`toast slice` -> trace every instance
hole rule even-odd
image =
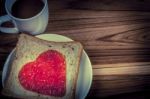
[[[75,95],[77,79],[79,70],[79,65],[82,52],[83,49],[81,44],[80,43],[75,41],[67,42],[55,42],[47,41],[25,34],[20,34],[20,35],[16,48],[16,52],[10,71],[9,75],[8,75],[3,89],[2,92],[4,95],[10,96],[18,98],[49,99],[75,99]],[[47,73],[44,75],[45,71]],[[43,82],[45,81],[46,83]]]

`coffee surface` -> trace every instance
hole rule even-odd
[[[39,0],[18,0],[13,4],[11,12],[13,16],[17,17],[18,18],[22,18],[23,19],[32,17],[36,15],[43,9],[44,5],[43,1]]]

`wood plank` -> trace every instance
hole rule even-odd
[[[91,90],[90,89],[89,98],[91,94],[94,97],[107,97],[111,95],[117,95],[127,93],[137,92],[140,91],[145,90],[149,91],[150,85],[149,80],[150,82],[150,76],[148,75],[104,75],[100,76],[94,76]]]
[[[123,10],[121,11],[126,10],[134,10],[145,11],[149,11],[150,9],[150,1],[148,0],[114,0],[116,1],[112,0],[75,0],[71,2],[70,1],[69,7],[72,8],[81,9],[92,10],[90,9],[95,10]]]
[[[138,62],[134,63],[126,63],[110,64],[106,64],[102,65],[102,64],[97,65],[93,65],[93,75],[150,75],[150,63],[148,62],[143,63],[141,62],[138,63]]]
[[[112,0],[50,0],[50,1],[48,0],[49,7],[50,11],[54,10],[67,8],[70,9],[79,9],[94,10],[114,10],[112,11],[117,10],[124,11],[128,10],[133,11],[137,10],[140,11],[149,11],[150,9],[150,1],[148,0],[124,0],[126,1],[122,0],[114,0],[116,1]]]

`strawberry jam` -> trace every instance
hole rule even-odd
[[[46,95],[55,96],[61,97],[65,95],[66,89],[66,64],[65,57],[59,52],[55,50],[49,50],[40,54],[35,61],[30,62],[25,64],[20,71],[18,76],[20,83],[23,87],[24,89],[38,93]]]

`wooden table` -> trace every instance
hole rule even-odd
[[[45,33],[54,33],[64,35],[81,42],[83,45],[85,50],[91,59],[93,71],[93,80],[91,88],[89,93],[86,99],[113,99],[111,98],[120,99],[150,99],[150,11],[150,1],[146,0],[121,0],[74,0],[53,0],[50,2],[49,0],[49,22]],[[6,58],[15,46],[18,38],[18,34],[8,34],[0,33],[0,69],[2,70]],[[6,11],[3,11],[0,15],[4,15]],[[4,8],[3,4],[3,0],[0,7]]]

